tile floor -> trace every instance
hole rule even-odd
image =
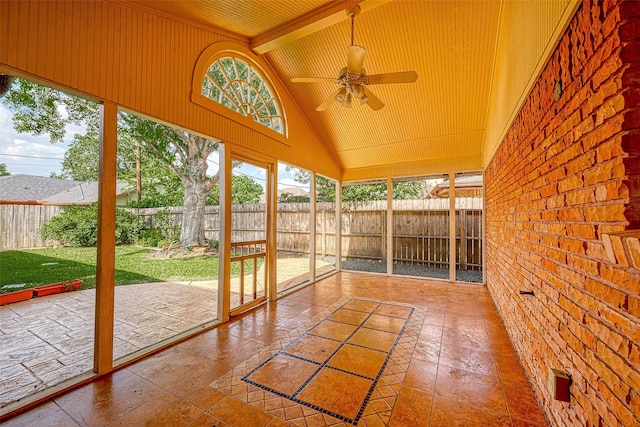
[[[275,399],[281,397],[313,409],[319,414],[326,414],[355,426],[362,416],[390,358],[400,340],[413,312],[413,308],[360,299],[349,299],[312,328],[242,377],[242,381],[266,391],[264,395]],[[235,368],[232,372],[216,382],[213,386],[236,396],[238,387],[234,387],[234,373],[243,369]],[[260,395],[251,387],[243,387],[247,392],[246,401],[251,401],[249,394]],[[337,339],[336,333],[348,331]],[[251,360],[244,365],[250,366]],[[298,408],[301,413],[304,408]]]
[[[353,273],[340,273],[288,296],[271,305],[260,307],[219,327],[57,398],[5,422],[5,426],[87,426],[120,425],[272,427],[283,426],[349,426],[348,416],[360,413],[357,426],[547,426],[486,288],[479,286]],[[358,310],[339,312],[354,299],[387,307],[387,311],[358,320]],[[336,347],[338,351],[304,388],[298,383],[324,355]],[[397,309],[413,310],[403,329],[387,318]],[[301,390],[295,401],[281,395]],[[380,365],[380,353],[389,355],[386,365]],[[244,376],[259,383],[262,387],[243,381]],[[369,330],[392,334],[377,337]],[[373,377],[377,366],[383,366],[382,373]],[[278,395],[264,387],[281,388]],[[370,392],[361,414],[363,398]]]

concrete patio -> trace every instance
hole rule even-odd
[[[57,384],[91,370],[93,365],[95,289],[43,297],[0,307],[0,370],[3,380],[0,384],[0,407],[4,407],[26,396]],[[164,282],[142,284],[117,287],[115,295],[114,360],[216,318],[217,308],[217,293],[207,289],[175,283]]]
[[[95,314],[95,289],[91,289],[42,297],[0,307],[0,376],[3,380],[0,384],[0,408],[4,408],[29,395],[56,385],[93,369],[93,357]],[[118,359],[216,319],[218,294],[218,280],[145,283],[115,287],[114,360]],[[278,291],[286,290],[303,282],[308,278],[308,258],[282,258],[278,261]],[[231,303],[233,308],[239,304],[239,276],[231,280]],[[244,280],[245,286],[245,303],[253,300],[252,275],[246,275]],[[258,296],[264,295],[264,267],[258,270]],[[331,271],[332,265],[318,261],[318,273]]]

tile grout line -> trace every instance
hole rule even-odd
[[[377,375],[374,379],[327,365],[337,352],[345,346],[350,338],[362,329],[369,329],[393,334],[393,332],[363,326],[369,318],[375,314],[383,302],[357,298],[348,298],[339,306],[340,300],[335,304],[336,308],[331,311],[324,309],[321,313],[327,311],[326,315],[301,335],[242,377],[242,381],[295,402],[354,425],[359,421],[384,371],[413,316],[416,307],[402,304],[385,304],[409,309],[409,313],[404,320],[401,330],[395,333],[396,337],[392,346],[387,352],[355,344],[351,345],[366,349],[388,353]],[[355,417],[351,419],[300,399],[297,396],[316,376],[324,367],[368,380],[372,383]],[[356,311],[362,313],[367,313],[366,311],[354,310],[344,307],[353,300],[375,303],[376,305],[360,323],[352,333],[342,341],[340,346],[326,358],[325,362],[321,364],[286,352],[287,349],[306,336],[319,336],[309,333],[341,309]],[[268,363],[279,354],[286,355],[301,360],[320,365],[316,371],[291,395],[284,394],[249,379],[249,377]],[[382,316],[397,319],[404,319],[401,317],[379,314]],[[344,322],[330,320],[335,322],[355,326]]]
[[[326,358],[324,363],[302,384],[298,390],[292,394],[292,397],[296,397],[311,381],[319,373],[322,368],[326,366],[327,362],[333,358],[338,351],[344,347],[346,342],[355,335],[358,330],[360,330],[362,324],[364,324],[381,304],[382,303],[377,303],[376,307],[371,311],[349,336],[345,338],[337,348]],[[337,313],[339,310],[344,309],[344,306],[354,300],[350,299],[332,313],[333,314]],[[329,318],[328,317],[318,324],[318,325]],[[366,313],[367,312],[357,311],[362,313]],[[306,336],[306,332],[305,334],[302,336]],[[356,311],[358,310],[351,310]]]
[[[388,353],[386,358],[381,367],[379,372],[363,402],[354,420],[357,422],[362,415],[380,379],[383,374],[386,367],[393,354],[398,343],[404,333],[406,328],[410,321],[414,311],[414,308],[412,307],[408,315],[400,332],[398,333],[395,341]]]

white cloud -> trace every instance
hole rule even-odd
[[[301,188],[307,191],[311,190],[310,189],[310,184],[305,184],[298,182],[293,179],[289,178],[285,178],[283,179],[279,179],[278,183],[278,187],[279,189],[286,188],[290,187]]]
[[[5,163],[10,174],[25,174],[49,176],[51,172],[60,172],[62,159],[66,150],[67,143],[51,144],[48,135],[32,135],[28,133],[19,133],[14,129],[12,120],[13,112],[0,103],[0,163]],[[37,157],[46,157],[41,160]]]

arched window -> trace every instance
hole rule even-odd
[[[244,116],[252,118],[256,122],[284,135],[285,131],[282,110],[274,96],[274,92],[258,70],[250,64],[240,58],[228,56],[224,56],[216,59],[208,68],[202,82],[201,94],[206,97]]]

